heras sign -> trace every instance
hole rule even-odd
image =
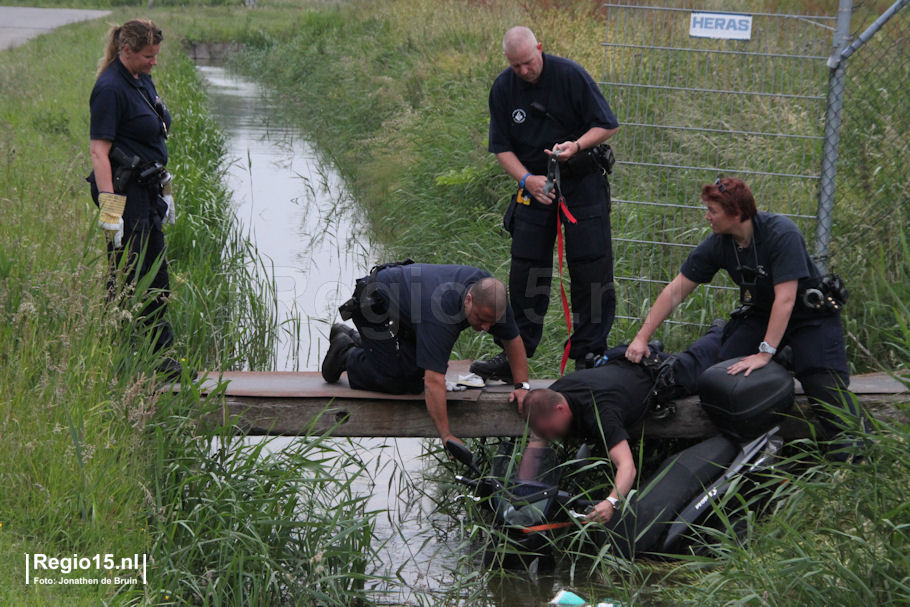
[[[690,37],[742,40],[751,40],[752,22],[752,16],[748,15],[732,13],[715,13],[697,12],[691,14],[689,33]]]

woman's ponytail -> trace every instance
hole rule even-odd
[[[117,57],[124,47],[129,47],[132,51],[137,52],[150,45],[160,44],[163,39],[163,31],[149,19],[133,19],[120,26],[112,26],[108,33],[104,54],[99,64],[96,79]]]

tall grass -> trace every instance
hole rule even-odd
[[[339,165],[366,208],[369,222],[389,254],[433,262],[466,263],[484,267],[503,277],[508,273],[509,241],[499,222],[514,185],[486,151],[488,86],[504,65],[499,42],[505,28],[519,22],[533,27],[549,51],[576,59],[599,79],[603,69],[604,15],[598,3],[580,1],[567,3],[407,2],[389,0],[379,3],[317,4],[293,21],[293,28],[247,29],[248,47],[237,63],[270,84],[283,106]],[[759,170],[817,172],[817,166],[801,167],[818,152],[816,142],[761,138],[736,144],[722,134],[708,141],[685,135],[660,137],[627,127],[612,141],[620,161],[651,141],[644,160],[663,161],[697,158],[707,164],[754,167]],[[705,234],[697,197],[698,187],[714,176],[687,174],[669,180],[641,169],[619,166],[613,178],[630,198],[661,199],[694,206],[686,211],[618,204],[613,212],[614,236],[648,241],[672,239],[694,244]],[[889,320],[861,309],[877,288],[873,261],[856,243],[848,248],[839,238],[833,268],[847,275],[855,297],[845,314],[863,316],[864,338],[876,344],[888,341]],[[735,58],[717,65],[715,77],[734,81],[761,69],[776,90],[819,93],[825,89],[824,68],[810,70],[801,63],[766,65],[753,58]],[[722,109],[710,94],[693,104],[680,97],[666,111],[654,101],[616,90],[606,91],[620,119],[648,122],[670,110],[669,122],[700,125]],[[617,274],[665,281],[675,273],[686,248],[668,252],[638,245],[615,245]],[[809,108],[754,102],[735,108],[729,119],[756,131],[772,130],[784,114],[808,134],[818,134],[815,122],[808,126]],[[756,177],[764,209],[814,214],[813,186]],[[535,374],[554,374],[565,332],[554,296],[541,353],[531,362]],[[715,290],[703,289],[675,318],[703,324],[728,312],[733,299]],[[625,314],[642,316],[653,298],[626,282],[620,291]],[[838,232],[847,234],[864,211],[845,194],[837,211]],[[689,65],[683,57],[667,54],[661,73],[674,74],[699,69],[689,77],[703,83],[705,64]],[[465,336],[458,346],[458,356],[478,356],[491,347],[481,335]],[[825,12],[826,6],[770,1],[760,5],[767,10]],[[618,343],[631,337],[637,322],[619,322],[610,340]],[[851,363],[860,371],[877,364],[857,348],[850,348]],[[876,162],[901,164],[903,160],[893,150],[877,150]],[[844,155],[855,153],[863,128],[844,140]],[[775,44],[803,47],[803,42],[788,39],[786,30]],[[678,347],[693,337],[692,332],[679,332],[672,345]],[[632,69],[632,63],[620,61],[611,70]],[[636,29],[609,34],[635,38]],[[899,225],[906,223],[903,211],[894,216]],[[861,179],[843,182],[851,191]],[[880,225],[893,236],[896,225]],[[743,10],[756,10],[753,3],[741,3]],[[802,225],[811,236],[811,220]],[[206,25],[196,24],[202,38]],[[882,204],[892,204],[883,192]]]
[[[0,429],[0,561],[0,602],[11,605],[84,604],[299,604],[349,605],[362,597],[373,521],[349,486],[361,465],[337,447],[304,436],[278,455],[264,456],[265,443],[252,446],[240,442],[230,420],[213,426],[199,421],[219,404],[218,393],[204,401],[185,375],[183,392],[158,392],[161,386],[150,370],[157,361],[135,319],[144,302],[139,294],[117,307],[105,304],[106,258],[84,177],[88,172],[88,97],[107,25],[91,22],[68,27],[0,55],[0,179],[4,229],[0,235]],[[170,170],[174,173],[179,222],[166,229],[173,295],[167,312],[178,339],[171,352],[192,369],[267,368],[273,361],[276,328],[272,277],[258,265],[256,252],[237,230],[222,179],[223,139],[206,113],[206,98],[192,64],[175,43],[166,46],[154,78],[174,117]],[[23,553],[149,555],[149,585],[24,586]]]
[[[505,28],[515,23],[529,24],[545,40],[548,50],[575,58],[596,75],[600,74],[602,21],[590,2],[543,4],[464,2],[388,2],[317,6],[295,20],[291,31],[275,28],[246,38],[248,45],[236,64],[267,82],[288,113],[337,162],[362,201],[379,241],[392,253],[428,261],[471,263],[506,276],[509,240],[497,226],[513,185],[486,152],[487,94],[492,79],[504,67],[498,42]],[[769,481],[787,480],[768,516],[759,519],[753,509],[746,510],[750,538],[743,544],[720,533],[711,557],[690,558],[681,563],[627,562],[604,553],[594,559],[567,537],[558,543],[578,584],[586,585],[584,573],[595,574],[591,597],[609,596],[631,604],[899,604],[907,594],[907,512],[899,497],[906,489],[907,426],[882,427],[885,438],[875,444],[870,465],[853,468],[825,465],[810,454],[797,454],[802,473]],[[839,267],[856,268],[850,279],[854,293],[845,320],[857,343],[876,347],[876,359],[851,348],[852,362],[862,370],[885,362],[893,368],[906,364],[905,281],[906,242],[902,256],[889,245]],[[465,518],[457,501],[455,530],[466,538],[466,554],[450,593],[428,594],[422,601],[436,605],[530,604],[552,590],[545,576],[537,587],[522,573],[519,586],[478,571],[477,548],[486,545],[487,519],[469,510]],[[554,300],[540,354],[532,362],[533,374],[554,374],[564,332]],[[614,213],[615,233],[630,236],[629,230],[658,231],[663,221],[622,206]],[[472,335],[460,340],[454,356],[474,357],[490,346],[481,336]],[[711,321],[698,315],[717,293],[707,292],[684,313],[689,320]],[[655,271],[672,272],[678,260],[655,258],[647,261]],[[618,323],[613,340],[630,336],[635,323]],[[838,217],[849,223],[862,210],[846,209]],[[781,2],[777,8],[803,10],[805,5]],[[776,166],[789,166],[794,157],[775,157]],[[588,488],[607,489],[603,477]],[[441,493],[440,503],[451,503],[452,493]],[[204,38],[205,24],[196,24],[198,37]],[[696,241],[700,232],[677,235]],[[622,130],[614,147],[622,154]],[[529,600],[514,596],[515,590],[529,593]],[[800,190],[799,205],[811,196]],[[654,449],[642,447],[642,458]]]
[[[158,449],[153,455],[154,487],[150,487],[152,547],[156,577],[154,600],[169,604],[266,605],[286,604],[340,606],[361,604],[369,576],[365,570],[372,557],[373,517],[365,512],[366,497],[356,494],[351,483],[366,470],[361,460],[345,452],[343,444],[318,437],[301,438],[275,449],[275,439],[251,441],[237,436],[237,429],[230,423],[200,432],[197,420],[182,413],[184,405],[175,404],[152,429]],[[185,400],[196,404],[203,395],[189,389]]]

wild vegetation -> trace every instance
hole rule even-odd
[[[87,101],[105,27],[94,23],[69,27],[0,55],[0,178],[4,229],[0,236],[0,428],[0,560],[0,602],[13,605],[80,604],[352,604],[366,596],[373,521],[349,483],[364,468],[338,445],[314,437],[296,442],[277,457],[262,457],[269,445],[251,445],[233,436],[229,425],[198,424],[198,389],[163,395],[146,371],[153,361],[131,315],[141,301],[120,311],[105,304],[102,244],[83,177],[87,172]],[[486,152],[486,94],[493,77],[503,67],[499,42],[503,28],[520,21],[534,27],[555,53],[573,57],[598,75],[603,27],[595,2],[380,1],[368,2],[261,3],[256,9],[163,2],[147,13],[164,26],[168,37],[156,80],[175,117],[171,167],[178,178],[178,223],[167,231],[174,293],[170,314],[180,340],[174,350],[192,368],[267,368],[272,361],[275,327],[268,274],[255,270],[256,251],[237,233],[221,180],[223,141],[205,110],[204,92],[181,47],[185,41],[239,41],[247,44],[235,64],[270,85],[294,121],[341,168],[362,203],[378,240],[399,256],[479,265],[506,276],[509,240],[496,227],[513,186]],[[572,553],[580,585],[590,571],[596,593],[630,603],[784,605],[905,604],[910,593],[907,426],[881,426],[868,463],[862,467],[830,466],[800,453],[804,474],[790,480],[766,519],[749,521],[754,531],[745,545],[723,539],[715,557],[673,564],[583,558]],[[871,115],[856,136],[843,138],[850,187],[872,208],[892,210],[870,220],[859,205],[838,210],[837,268],[851,268],[853,294],[845,325],[870,352],[851,347],[854,366],[867,370],[880,358],[893,370],[910,361],[910,341],[905,183],[878,183],[864,166],[900,161],[862,134],[884,128],[876,119],[906,125],[906,117]],[[83,587],[23,586],[21,564],[23,552],[150,554],[149,586]],[[426,605],[486,604],[498,577],[479,572],[469,549],[450,593],[426,597]],[[554,306],[535,374],[553,374],[565,330]],[[489,352],[490,343],[473,335],[459,343],[457,357]],[[466,541],[476,540],[479,529],[472,518],[463,523]],[[120,22],[136,13],[123,9],[110,18]],[[780,1],[775,7],[804,7],[805,3]],[[619,324],[616,336],[628,335],[629,325]],[[828,11],[827,5],[814,1],[809,8]]]
[[[88,604],[275,604],[287,598],[308,604],[349,605],[363,593],[365,564],[371,555],[372,520],[349,486],[362,467],[337,444],[303,439],[267,458],[268,441],[250,445],[233,436],[231,423],[199,423],[207,408],[217,407],[217,394],[204,406],[197,386],[185,383],[181,393],[157,392],[161,385],[150,372],[156,361],[135,318],[143,303],[135,294],[119,307],[106,303],[106,261],[96,211],[83,178],[88,172],[88,98],[106,30],[104,22],[72,26],[0,55],[0,125],[0,175],[4,228],[0,240],[0,433],[4,438],[0,451],[0,603],[8,605]],[[208,115],[205,95],[193,66],[178,44],[166,45],[155,79],[174,116],[170,169],[177,177],[178,223],[166,229],[173,294],[168,314],[179,340],[172,351],[191,369],[269,368],[274,357],[275,320],[271,279],[261,268],[256,252],[239,232],[221,179],[224,140]],[[120,556],[148,554],[148,585],[25,586],[24,552],[55,556],[109,554]]]
[[[269,83],[291,115],[341,167],[358,194],[377,236],[391,254],[433,262],[456,262],[480,265],[503,277],[508,273],[508,236],[500,229],[502,213],[515,186],[486,151],[488,89],[504,64],[499,43],[504,27],[524,22],[537,31],[549,51],[576,59],[599,79],[603,69],[604,17],[598,3],[577,2],[529,6],[516,2],[388,2],[366,9],[361,5],[328,5],[299,16],[291,30],[246,28],[248,44],[236,64]],[[846,125],[840,153],[845,167],[840,179],[832,267],[847,277],[853,299],[844,316],[851,336],[850,360],[857,370],[901,366],[907,359],[887,344],[898,322],[893,305],[907,299],[908,260],[897,255],[884,284],[876,281],[877,260],[900,250],[899,227],[906,224],[907,190],[900,177],[907,164],[902,149],[874,143],[861,134],[907,128],[907,119],[894,113],[891,103]],[[712,163],[785,173],[815,173],[818,167],[801,165],[817,154],[818,141],[754,137],[737,146],[730,137],[675,134],[661,137],[634,127],[624,127],[612,142],[620,163],[614,175],[614,197],[667,201],[690,209],[615,204],[613,213],[614,237],[633,240],[614,246],[618,275],[668,280],[682,259],[685,248],[657,249],[633,241],[673,240],[685,244],[698,243],[706,231],[696,194],[707,176],[693,172],[680,177],[689,187],[682,189],[661,170],[622,166],[624,154],[648,161],[648,145],[655,162]],[[802,125],[811,115],[807,102],[771,104],[748,100],[735,109],[709,95],[663,100],[607,90],[621,121],[650,122],[657,115],[671,111],[670,122],[705,123],[702,114],[724,113],[725,119],[753,131],[772,131],[783,115],[799,124],[792,131],[821,134],[821,110],[816,124]],[[769,83],[775,90],[824,95],[825,70],[808,70],[802,63],[772,63],[750,58],[718,61],[709,75],[703,62],[688,64],[685,58],[671,55],[650,68],[668,76],[688,69],[698,73],[680,82],[736,81],[750,70],[770,70]],[[762,207],[810,216],[815,213],[814,181],[753,177]],[[565,331],[555,292],[544,341],[550,348],[532,362],[536,374],[555,374]],[[714,290],[702,289],[674,319],[707,324],[734,304]],[[886,95],[907,69],[898,62],[887,72],[849,82],[848,94]],[[638,318],[656,293],[626,280],[619,283],[620,314]],[[805,34],[795,28],[784,30],[772,48],[797,53],[808,43],[791,39]],[[766,1],[767,10],[828,12],[823,5]],[[492,347],[474,335],[461,341],[458,356],[477,356]],[[635,321],[618,323],[611,336],[618,344],[634,333]],[[663,333],[676,347],[695,336],[694,330],[674,331]],[[197,21],[187,30],[190,38],[208,38],[210,27]],[[618,50],[608,66],[615,70],[632,69]],[[634,41],[635,31],[610,32],[612,36]],[[811,246],[812,221],[800,220]],[[810,50],[824,55],[828,43],[817,43]],[[891,44],[880,37],[863,52],[878,52],[873,44]],[[885,284],[895,286],[897,300],[884,290]],[[889,302],[883,306],[862,305],[871,300]]]

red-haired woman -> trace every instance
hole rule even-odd
[[[744,357],[729,367],[730,374],[748,373],[766,365],[780,348],[789,345],[792,349],[794,370],[814,408],[829,439],[843,431],[860,429],[860,414],[851,395],[846,391],[849,381],[844,335],[838,310],[810,309],[802,303],[804,290],[818,284],[820,274],[809,255],[803,237],[794,222],[782,215],[757,211],[754,198],[748,186],[738,178],[723,178],[703,187],[701,196],[707,208],[706,217],[713,233],[687,257],[677,276],[659,295],[626,353],[629,361],[638,362],[649,353],[648,342],[655,330],[699,284],[710,282],[719,270],[725,269],[740,289],[741,306],[726,326],[718,360]],[[841,409],[844,413],[834,412],[831,408]]]

